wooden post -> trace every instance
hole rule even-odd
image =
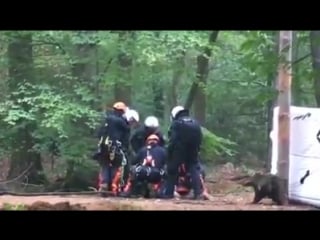
[[[278,150],[277,173],[279,177],[282,181],[285,192],[286,203],[288,200],[288,194],[289,172],[290,146],[290,116],[291,94],[291,78],[292,80],[291,72],[292,50],[292,31],[280,31],[279,36],[279,47],[280,59],[278,77],[278,96],[279,114],[278,119],[279,123],[278,134]]]

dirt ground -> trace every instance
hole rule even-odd
[[[1,209],[6,204],[32,206],[29,210],[161,210],[239,210],[312,210],[312,207],[304,206],[278,206],[272,205],[270,201],[266,200],[257,205],[250,204],[252,197],[252,193],[241,193],[237,194],[214,194],[212,200],[208,201],[176,200],[140,199],[103,198],[90,196],[86,197],[82,196],[71,196],[65,197],[51,196],[27,197],[5,196],[0,196],[0,203]],[[77,206],[74,208],[67,208],[63,206],[68,204]],[[51,208],[49,204],[57,204],[60,206],[56,208]]]
[[[253,191],[249,188],[245,188],[236,183],[226,180],[231,176],[238,175],[241,170],[234,168],[232,165],[228,164],[218,169],[213,173],[209,174],[208,181],[206,185],[211,196],[211,200],[205,201],[197,201],[177,199],[173,200],[145,199],[104,198],[96,196],[45,196],[21,197],[4,195],[0,197],[0,208],[7,210],[157,210],[161,211],[166,210],[314,210],[315,208],[308,206],[295,205],[283,206],[277,206],[272,204],[271,200],[265,199],[259,204],[251,204],[253,197]]]
[[[97,196],[38,196],[29,197],[5,196],[0,196],[0,208],[5,208],[6,203],[12,206],[22,205],[27,206],[27,210],[160,210],[158,211],[165,210],[312,210],[315,208],[308,206],[295,205],[283,206],[275,206],[270,199],[265,199],[259,204],[251,204],[253,197],[253,193],[251,189],[245,188],[233,182],[223,180],[215,183],[207,183],[208,188],[210,193],[211,199],[206,201],[201,201],[177,199],[171,200],[149,199],[142,199],[108,198],[104,198]]]

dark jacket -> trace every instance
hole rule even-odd
[[[200,150],[203,135],[202,134],[201,125],[194,119],[190,117],[187,110],[181,111],[173,121],[169,129],[169,134],[168,132],[169,139],[168,150],[169,156],[174,151],[186,153],[190,153],[194,154]]]
[[[98,135],[99,135],[99,139],[102,137],[109,137],[111,141],[115,141],[117,140],[121,142],[122,146],[126,149],[128,149],[129,145],[130,129],[130,127],[128,123],[125,118],[120,115],[119,113],[115,112],[110,112],[106,117],[103,125],[100,129]]]
[[[144,146],[145,146],[147,137],[152,134],[156,134],[159,138],[159,145],[164,147],[165,143],[165,141],[162,133],[157,129],[150,128],[143,126],[141,126],[134,132],[131,138],[130,143],[133,151],[136,153]]]
[[[145,146],[138,151],[132,162],[133,165],[139,164],[143,164],[144,159],[147,157],[148,151],[154,160],[155,167],[159,169],[162,169],[166,163],[167,159],[167,153],[165,148],[157,144],[155,144],[151,145]]]

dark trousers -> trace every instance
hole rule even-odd
[[[131,171],[129,179],[126,186],[124,190],[124,192],[130,195],[131,194],[135,195],[138,194],[138,195],[145,191],[149,184],[153,185],[152,186],[152,190],[153,190],[155,194],[159,194],[163,177],[164,172],[160,169],[152,167],[144,166],[139,166],[134,166]]]
[[[101,167],[100,178],[101,176],[100,184],[105,184],[108,186],[108,190],[111,186],[111,191],[115,193],[117,193],[121,191],[121,186],[123,183],[123,177],[121,172],[123,171],[123,167],[119,167],[106,165],[104,165]]]
[[[101,184],[106,184],[110,185],[112,182],[112,180],[115,176],[116,172],[118,169],[118,168],[106,165],[105,165],[101,167]]]
[[[161,170],[157,168],[153,167],[142,166],[138,166],[135,170],[135,179],[136,181],[152,183],[157,183],[161,182],[162,179]]]
[[[191,182],[191,186],[194,192],[195,197],[202,193],[201,172],[201,168],[200,163],[198,159],[198,151],[192,149],[188,149],[184,148],[185,149],[178,149],[174,151],[171,155],[167,165],[167,169],[168,173],[167,180],[165,184],[164,195],[167,197],[174,197],[174,192],[175,186],[178,181],[178,172],[180,164],[184,164],[186,168],[186,171],[190,173]]]

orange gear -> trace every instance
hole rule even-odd
[[[159,142],[159,137],[157,135],[153,134],[149,135],[146,141],[147,143],[148,144],[152,142]]]
[[[114,102],[113,108],[117,110],[120,110],[125,111],[127,108],[126,104],[122,102],[116,102],[115,104]]]

